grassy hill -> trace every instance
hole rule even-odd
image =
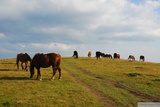
[[[151,63],[147,62],[133,61],[114,59],[102,59],[98,60],[94,58],[86,58],[80,57],[79,59],[75,59],[67,57],[64,57],[61,64],[62,72],[62,79],[58,81],[58,72],[57,72],[55,81],[50,81],[52,74],[52,68],[42,68],[41,70],[43,81],[36,80],[36,74],[33,79],[29,78],[31,72],[22,71],[16,69],[15,64],[15,59],[1,59],[0,62],[0,106],[13,107],[15,106],[20,107],[83,107],[116,107],[136,107],[138,102],[156,102],[160,101],[160,63]]]

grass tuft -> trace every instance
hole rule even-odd
[[[133,77],[142,76],[142,74],[138,73],[129,73],[128,76]]]

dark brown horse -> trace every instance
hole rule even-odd
[[[120,54],[114,53],[113,56],[115,59],[120,59]]]
[[[90,50],[88,53],[88,57],[91,57],[92,52]]]
[[[50,53],[46,54],[42,54],[38,53],[37,55],[36,53],[32,60],[30,64],[30,78],[32,78],[34,74],[34,66],[37,70],[37,79],[42,80],[40,69],[42,66],[42,68],[46,68],[52,66],[53,72],[53,76],[52,74],[51,80],[55,78],[56,71],[58,70],[59,72],[59,78],[57,79],[61,79],[61,71],[60,64],[62,59],[60,54]]]
[[[135,60],[135,57],[133,55],[129,55],[128,60]]]
[[[24,70],[28,71],[27,67],[28,63],[28,61],[31,61],[31,57],[26,53],[25,54],[21,53],[17,54],[16,62],[17,68],[18,70],[19,68],[19,60],[21,63],[22,70]],[[23,63],[25,63],[25,68],[23,67]]]

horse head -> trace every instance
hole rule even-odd
[[[34,67],[31,63],[30,65],[30,78],[32,78],[34,74]]]

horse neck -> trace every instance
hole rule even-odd
[[[29,55],[29,61],[31,61],[31,57]]]

